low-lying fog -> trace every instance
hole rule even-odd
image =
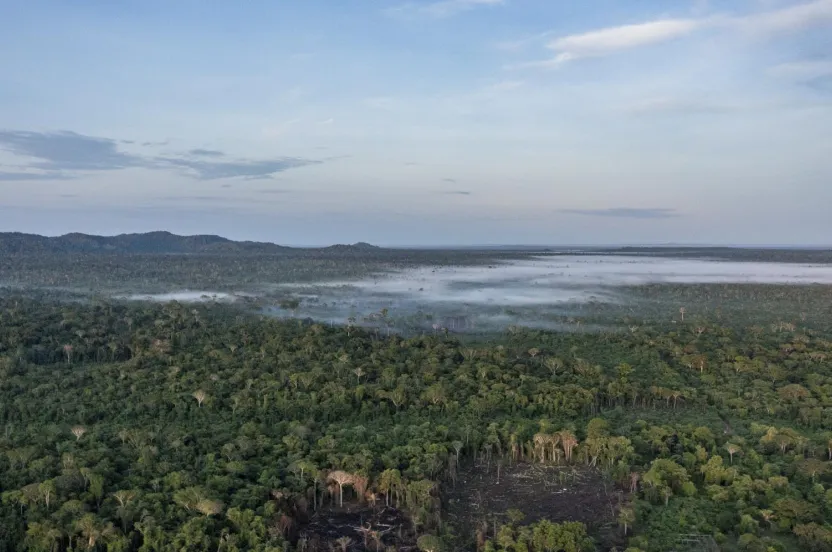
[[[536,305],[589,299],[615,287],[655,283],[832,283],[832,265],[810,265],[732,262],[608,256],[603,257],[581,256],[539,257],[486,267],[422,268],[348,284],[355,288],[383,294],[406,295],[434,302],[493,303],[504,305]]]
[[[589,302],[622,303],[628,300],[621,287],[652,283],[685,283],[832,284],[832,265],[744,262],[612,256],[575,256],[536,257],[517,261],[496,263],[489,266],[438,268],[425,267],[377,275],[364,280],[313,284],[280,284],[276,290],[264,295],[300,299],[300,306],[292,311],[275,306],[268,310],[275,315],[308,317],[334,323],[348,322],[428,328],[438,326],[458,330],[515,324],[554,326],[578,306]],[[244,295],[207,292],[183,292],[152,296],[136,296],[132,298],[166,301],[233,300]],[[387,319],[378,313],[387,308]]]
[[[832,284],[832,266],[668,259],[649,257],[595,256],[555,256],[532,258],[483,267],[421,268],[385,274],[359,281],[283,287],[302,302],[296,314],[341,324],[351,318],[360,323],[370,315],[386,308],[394,326],[431,328],[434,324],[456,330],[466,330],[516,324],[557,327],[581,305],[590,302],[623,303],[629,300],[622,291],[622,287],[653,283],[717,283],[802,284],[819,283]],[[369,323],[387,324],[379,315]]]
[[[167,302],[176,301],[186,303],[218,301],[227,302],[232,302],[243,297],[251,297],[251,294],[204,291],[191,291],[186,290],[160,294],[134,294],[123,296],[118,296],[116,298],[132,300],[142,300],[158,302]]]

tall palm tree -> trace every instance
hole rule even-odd
[[[83,540],[81,542],[84,547],[88,549],[94,549],[99,542],[105,542],[117,535],[112,523],[104,523],[96,518],[93,514],[87,514],[80,519],[76,524],[76,528],[81,535]]]
[[[339,505],[343,507],[343,489],[344,485],[348,485],[353,483],[353,476],[346,472],[339,470],[331,472],[328,477],[328,481],[334,482],[338,485],[339,489]]]
[[[619,511],[618,520],[619,524],[623,527],[624,531],[624,535],[626,536],[630,527],[636,520],[635,512],[632,507],[622,507]]]
[[[578,440],[571,431],[567,430],[563,430],[558,433],[560,439],[560,443],[563,449],[565,456],[566,462],[571,462],[572,455],[573,449],[578,445]]]
[[[733,458],[734,454],[735,454],[741,450],[739,446],[735,444],[731,443],[729,443],[725,447],[730,456],[730,461],[732,465],[733,463]]]

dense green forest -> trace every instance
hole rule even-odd
[[[101,302],[68,303],[7,296],[0,303],[0,551],[336,550],[643,551],[694,550],[832,550],[832,372],[832,332],[799,318],[746,327],[693,316],[672,326],[626,323],[621,331],[551,332],[514,328],[503,335],[462,341],[451,335],[389,335],[376,331],[262,317],[230,306]]]

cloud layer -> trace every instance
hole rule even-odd
[[[43,132],[4,130],[0,132],[0,148],[29,161],[24,167],[35,172],[0,171],[0,181],[64,180],[81,177],[84,173],[96,171],[113,171],[131,168],[141,168],[161,170],[178,170],[191,177],[202,180],[210,180],[234,178],[262,178],[291,169],[320,163],[323,161],[291,157],[283,157],[259,160],[249,159],[229,159],[225,153],[217,150],[193,149],[179,156],[145,156],[124,152],[119,149],[119,143],[133,143],[129,141],[87,136],[69,131]],[[161,143],[145,142],[145,146],[153,146]]]
[[[186,173],[201,180],[211,180],[242,177],[247,179],[265,177],[291,169],[321,163],[320,161],[297,158],[284,157],[270,160],[263,160],[259,161],[253,160],[227,161],[217,162],[191,158],[168,158],[160,159],[161,162],[187,169]]]
[[[46,172],[38,173],[16,172],[8,172],[0,171],[0,181],[27,181],[50,180],[67,180],[72,178],[72,177],[61,172]]]
[[[32,168],[53,171],[84,171],[115,170],[135,167],[148,166],[148,159],[118,151],[118,141],[111,139],[85,136],[69,131],[62,131],[50,133],[5,130],[0,132],[0,147],[16,155],[35,159],[29,164]]]
[[[210,157],[214,158],[217,157],[223,157],[225,154],[222,152],[217,150],[201,149],[198,148],[196,149],[189,150],[188,154],[193,155],[191,156]]]

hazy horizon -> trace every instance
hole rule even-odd
[[[258,241],[287,247],[304,248],[321,248],[337,245],[353,245],[359,243],[367,243],[378,247],[387,248],[440,250],[445,249],[508,249],[513,247],[528,249],[551,248],[563,251],[575,249],[586,249],[601,250],[609,248],[641,247],[656,248],[731,248],[742,249],[747,248],[774,249],[819,250],[832,248],[832,244],[827,243],[817,244],[771,243],[738,243],[666,242],[652,242],[634,243],[624,242],[592,243],[478,243],[454,243],[437,245],[405,243],[390,244],[374,241],[314,243],[290,243],[268,238],[256,240],[245,238],[238,238],[231,235],[218,234],[209,231],[192,234],[179,234],[162,229],[152,229],[139,232],[98,233],[94,234],[76,231],[48,234],[15,230],[0,230],[0,234],[5,233],[16,233],[55,238],[78,234],[106,237],[114,237],[131,234],[168,233],[185,237],[205,235],[216,236],[233,241]]]

